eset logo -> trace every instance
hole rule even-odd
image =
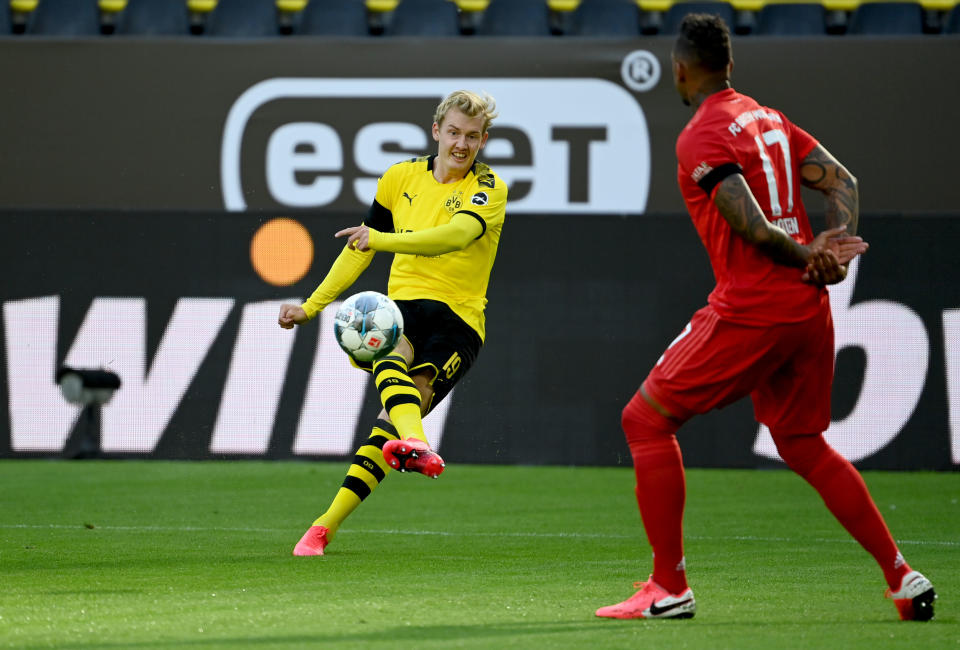
[[[394,162],[437,150],[430,133],[433,110],[446,94],[460,88],[489,92],[496,99],[500,116],[494,123],[489,140],[477,158],[491,165],[509,187],[511,213],[642,213],[646,207],[650,182],[650,141],[645,116],[633,96],[617,84],[601,79],[323,79],[275,78],[258,83],[243,93],[231,107],[225,124],[221,150],[221,183],[225,208],[233,212],[254,208],[327,208],[353,211],[366,208],[374,196],[377,178]]]

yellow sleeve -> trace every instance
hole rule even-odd
[[[323,281],[306,301],[301,306],[307,316],[311,320],[320,312],[356,281],[371,262],[375,251],[359,251],[345,246],[334,262]]]
[[[449,223],[415,232],[385,233],[371,229],[369,233],[369,246],[372,250],[406,254],[413,254],[429,256],[435,256],[464,249],[484,232],[484,226],[475,215],[464,213],[456,213]]]

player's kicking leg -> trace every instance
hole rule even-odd
[[[380,394],[384,409],[366,444],[359,449],[341,487],[328,510],[313,523],[295,547],[293,554],[299,556],[311,556],[322,555],[341,524],[380,483],[391,468],[422,473],[433,478],[438,477],[445,467],[442,458],[430,449],[423,432],[421,408],[423,388],[407,374],[407,362],[401,354],[391,354],[373,365],[373,378]]]
[[[423,430],[422,413],[425,393],[429,395],[433,391],[423,374],[411,379],[407,362],[400,354],[391,354],[373,365],[374,380],[379,392],[384,409],[403,439],[389,441],[383,447],[383,456],[389,466],[402,472],[418,472],[432,478],[438,478],[446,466],[441,457],[430,449]]]

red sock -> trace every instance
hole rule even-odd
[[[654,554],[653,580],[669,592],[678,594],[687,588],[685,572],[682,532],[682,520],[685,501],[685,478],[681,452],[675,434],[680,424],[665,417],[652,408],[638,392],[623,410],[622,425],[633,459],[636,477],[636,495],[646,534]]]
[[[903,577],[911,570],[898,549],[860,474],[852,464],[827,444],[821,435],[775,436],[780,454],[788,465],[816,489],[830,511],[844,527],[878,562],[891,589],[899,589]]]

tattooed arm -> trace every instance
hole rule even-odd
[[[810,249],[806,246],[799,244],[782,229],[769,222],[765,217],[744,176],[740,174],[731,174],[721,181],[715,194],[714,201],[722,215],[736,233],[765,252],[777,262],[782,264],[801,268],[806,267],[811,255]]]
[[[800,173],[804,186],[817,190],[825,195],[825,213],[827,228],[845,225],[848,234],[855,235],[857,231],[859,211],[858,202],[858,188],[856,178],[821,145],[817,145],[800,164]]]
[[[846,275],[846,262],[867,250],[868,244],[850,232],[851,225],[856,229],[856,181],[835,161],[831,172],[836,179],[845,178],[852,183],[852,211],[849,203],[851,192],[842,190],[843,182],[831,183],[821,180],[824,186],[837,186],[828,192],[837,198],[832,202],[836,207],[826,230],[817,235],[809,245],[799,244],[783,230],[767,220],[742,174],[731,174],[719,183],[714,200],[721,214],[736,233],[765,252],[777,263],[806,269],[802,280],[822,286],[842,281]],[[830,165],[824,165],[823,169],[830,170]],[[844,205],[844,196],[848,202]]]

